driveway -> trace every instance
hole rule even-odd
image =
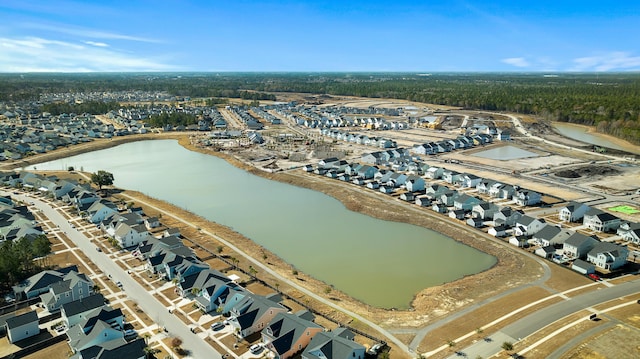
[[[113,282],[122,282],[122,288],[129,298],[136,302],[158,326],[167,328],[169,336],[182,338],[183,343],[182,347],[190,352],[189,357],[198,358],[221,358],[222,356],[203,340],[190,331],[189,327],[178,318],[168,312],[168,308],[159,302],[128,274],[102,252],[95,251],[95,245],[83,234],[71,226],[67,219],[49,204],[39,199],[20,194],[11,194],[15,198],[26,202],[30,202],[63,231],[72,242],[95,264],[104,272],[111,275]],[[0,191],[4,195],[10,194],[6,191]]]

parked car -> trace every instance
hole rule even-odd
[[[211,329],[214,331],[218,331],[224,328],[226,326],[221,322],[216,322],[211,325]]]
[[[598,281],[602,279],[597,275],[593,273],[589,273],[591,274],[587,274],[589,275],[587,276],[595,281]]]
[[[261,344],[252,344],[249,349],[251,353],[256,354],[260,353],[261,352],[263,348]]]
[[[119,280],[117,283],[116,281],[116,285],[121,288],[122,288],[123,285],[122,284]]]

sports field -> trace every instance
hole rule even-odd
[[[640,213],[640,210],[637,209],[631,206],[625,205],[620,205],[622,206],[618,206],[609,208],[609,210],[626,214],[633,214]]]

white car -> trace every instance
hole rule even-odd
[[[256,354],[260,353],[261,352],[263,348],[261,344],[252,344],[249,349],[251,353]]]
[[[211,329],[214,331],[218,331],[224,328],[226,326],[221,322],[216,322],[211,325]]]

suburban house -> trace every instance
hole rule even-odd
[[[86,211],[87,215],[90,222],[96,224],[101,222],[111,215],[118,212],[117,206],[110,201],[104,199],[100,199],[100,200],[93,202],[90,207]]]
[[[400,199],[404,201],[410,202],[414,202],[416,198],[416,193],[420,193],[419,192],[413,193],[415,192],[405,192],[400,195]]]
[[[99,320],[93,325],[91,325],[85,333],[83,326],[75,325],[69,328],[67,332],[68,340],[68,344],[74,353],[81,351],[100,344],[114,340],[118,340],[123,346],[126,342],[123,336],[123,332],[117,329],[113,328],[106,322]]]
[[[570,237],[566,239],[563,245],[563,253],[570,258],[574,258],[581,259],[586,258],[588,252],[595,247],[595,246],[599,241],[591,237],[585,235],[578,232],[574,232]]]
[[[44,270],[30,277],[18,285],[14,286],[13,289],[16,300],[21,300],[34,298],[39,296],[44,293],[48,292],[52,284],[62,281],[66,274],[72,271],[78,272],[78,267],[74,265],[56,270]]]
[[[451,184],[458,183],[464,175],[456,171],[452,170],[444,170],[442,174],[442,179],[446,182]]]
[[[473,206],[472,211],[473,215],[484,220],[492,220],[495,214],[500,208],[496,205],[492,203],[483,201]]]
[[[427,207],[431,206],[432,202],[431,198],[425,195],[415,196],[415,204],[422,207]]]
[[[425,181],[423,178],[413,175],[409,175],[411,176],[408,176],[405,182],[405,187],[408,191],[412,192],[423,191],[425,188]]]
[[[503,225],[509,227],[513,227],[517,222],[524,214],[524,212],[520,210],[515,210],[508,206],[506,206],[501,208],[493,214],[493,220],[495,225]]]
[[[595,208],[591,208],[584,214],[583,223],[586,227],[595,231],[602,232],[606,232],[615,231],[620,225],[620,219],[612,214],[603,211]]]
[[[568,237],[569,238],[573,233],[573,231],[563,229],[554,225],[546,224],[541,230],[534,234],[532,238],[535,243],[543,247],[551,246],[556,247],[562,246]]]
[[[489,193],[491,197],[505,199],[512,199],[516,190],[516,188],[512,185],[497,183],[491,187],[491,188]]]
[[[438,198],[443,194],[450,190],[448,187],[436,184],[432,184],[434,185],[430,185],[425,188],[425,195],[431,199],[433,200],[434,199]]]
[[[458,196],[460,196],[460,193],[454,190],[448,190],[442,194],[439,198],[441,203],[445,205],[446,206],[453,206],[455,201]]]
[[[640,223],[626,222],[621,224],[616,233],[625,240],[635,244],[640,244]]]
[[[449,217],[455,219],[463,220],[465,217],[466,212],[464,210],[460,209],[449,210]]]
[[[519,218],[515,224],[514,233],[518,236],[532,236],[544,227],[546,223],[544,219],[540,219],[526,215]]]
[[[114,238],[122,248],[132,247],[137,245],[150,234],[144,224],[130,225],[124,222],[122,222],[117,226],[115,231]]]
[[[534,252],[534,254],[546,259],[552,258],[556,251],[555,247],[551,246],[546,246],[538,248]]]
[[[249,293],[231,309],[229,322],[237,331],[239,337],[244,338],[265,328],[272,319],[279,313],[286,313],[287,309],[279,303],[281,299],[278,294],[273,294],[265,296]]]
[[[105,302],[103,295],[98,293],[75,301],[63,304],[61,310],[61,317],[69,329],[87,318],[87,314],[93,312],[94,310],[103,306]]]
[[[470,212],[475,205],[480,203],[482,200],[472,196],[470,196],[466,194],[461,194],[455,198],[454,203],[453,202],[454,208],[463,210],[467,212]]]
[[[40,295],[42,305],[50,312],[54,312],[59,310],[63,304],[87,297],[93,294],[93,282],[85,275],[72,271],[65,275],[62,280],[52,284],[49,289],[49,291]]]
[[[559,219],[562,221],[572,222],[576,222],[582,219],[584,215],[590,208],[590,207],[582,203],[573,201],[570,202],[559,210]]]
[[[517,235],[515,236],[514,236],[509,239],[509,243],[515,246],[523,248],[528,247],[530,244],[530,240],[528,236],[521,235]]]
[[[154,228],[160,227],[161,224],[158,218],[156,217],[147,217],[149,218],[145,218],[144,221],[145,227],[149,230],[153,229]]]
[[[39,334],[40,333],[38,316],[35,310],[7,318],[5,326],[9,343],[13,343]]]
[[[70,359],[110,359],[114,358],[121,359],[143,359],[147,357],[145,350],[146,344],[144,338],[139,338],[128,342],[122,338],[118,338],[110,341],[100,343],[79,351],[70,357]]]
[[[475,228],[480,228],[484,226],[484,222],[481,218],[473,217],[468,219],[467,218],[466,224]]]
[[[489,194],[490,192],[491,187],[497,183],[495,180],[487,179],[482,179],[481,181],[477,183],[476,188],[477,192],[480,194]]]
[[[339,327],[330,332],[320,332],[315,335],[307,347],[303,352],[301,356],[302,359],[365,359],[365,347],[353,340],[355,336],[352,332],[345,328]]]
[[[604,270],[614,270],[620,268],[626,264],[629,251],[626,246],[622,246],[614,243],[604,242],[597,242],[594,246],[587,254],[587,261]]]
[[[143,241],[139,243],[137,248],[131,252],[133,256],[143,260],[156,256],[160,254],[169,252],[186,257],[196,258],[191,248],[184,245],[181,239],[173,235],[170,235],[157,238],[148,235]]]
[[[279,313],[271,320],[266,328],[261,331],[262,342],[265,344],[265,348],[272,352],[274,359],[288,359],[305,349],[316,334],[325,330],[321,326],[313,322],[315,316],[308,311],[303,310],[294,314],[290,313]]]
[[[459,180],[457,183],[463,188],[476,188],[478,184],[482,181],[482,178],[472,174],[464,174]]]
[[[445,170],[441,167],[435,167],[431,166],[433,167],[429,167],[425,173],[425,177],[429,178],[430,179],[441,179],[444,171]]]
[[[540,193],[534,191],[523,189],[518,189],[514,195],[516,202],[520,206],[530,206],[535,205],[541,202],[542,197]]]
[[[575,259],[572,264],[571,269],[582,274],[590,274],[595,273],[595,267],[593,264],[580,259]]]
[[[489,228],[488,233],[488,234],[493,236],[496,237],[506,237],[507,235],[507,227],[503,225],[499,225]]]

